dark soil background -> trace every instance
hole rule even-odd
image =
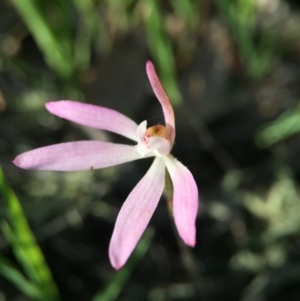
[[[106,169],[71,173],[31,171],[20,170],[11,163],[15,156],[26,150],[61,142],[88,139],[96,139],[127,143],[126,139],[96,130],[84,128],[50,115],[44,108],[44,103],[50,100],[71,99],[108,107],[124,113],[139,123],[146,119],[151,124],[163,123],[163,115],[159,103],[154,96],[145,73],[145,61],[152,59],[163,79],[173,78],[175,85],[165,86],[174,102],[177,136],[172,154],[191,170],[198,185],[200,196],[200,204],[197,222],[197,246],[193,249],[185,247],[179,240],[163,197],[150,223],[155,233],[148,251],[135,265],[122,284],[116,284],[115,290],[121,289],[115,298],[98,300],[137,300],[160,301],[168,300],[243,301],[298,301],[300,294],[300,205],[299,190],[300,168],[300,116],[299,112],[300,78],[300,14],[298,1],[269,0],[225,1],[187,1],[192,9],[190,17],[179,9],[178,1],[90,1],[94,18],[99,21],[99,32],[84,23],[85,10],[80,11],[75,1],[36,1],[60,41],[70,43],[72,54],[76,53],[78,38],[82,28],[87,30],[91,38],[78,44],[87,45],[89,58],[86,64],[77,64],[71,74],[64,76],[50,63],[47,55],[20,10],[18,1],[1,1],[0,5],[0,163],[8,181],[18,196],[30,225],[46,258],[63,300],[84,301],[93,300],[98,292],[105,292],[107,283],[112,283],[116,273],[110,265],[108,258],[108,245],[118,211],[129,193],[150,166],[151,160],[143,160]],[[0,277],[0,300],[32,300],[5,277]],[[2,256],[12,261],[22,270],[5,238],[0,235],[0,247]],[[157,15],[161,22],[154,26],[144,7],[153,2],[158,9]],[[6,221],[6,209],[0,195],[0,218]],[[59,27],[71,28],[68,37]],[[164,42],[160,44],[160,32]]]

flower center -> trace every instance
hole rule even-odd
[[[142,141],[147,143],[148,139],[154,137],[159,137],[163,138],[167,140],[169,140],[167,131],[165,127],[161,125],[156,125],[147,129],[141,138]]]
[[[171,146],[168,133],[166,128],[161,125],[157,125],[150,127],[146,129],[147,122],[145,121],[139,125],[137,130],[137,134],[140,140],[137,145],[136,149],[143,157],[151,153],[157,156],[161,156],[166,155],[170,152]]]

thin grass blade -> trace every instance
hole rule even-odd
[[[44,300],[59,300],[59,294],[56,286],[53,280],[51,273],[41,250],[30,228],[18,199],[14,192],[9,185],[4,176],[2,169],[0,167],[0,191],[3,195],[8,215],[9,223],[5,223],[2,229],[12,248],[16,256],[19,260],[24,269],[27,274],[28,278],[40,288],[41,288],[44,294]]]

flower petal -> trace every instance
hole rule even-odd
[[[97,141],[77,141],[75,142],[70,142],[52,145],[36,149],[20,154],[14,159],[13,163],[19,167],[25,169],[48,170],[67,171],[84,170],[102,168],[112,166],[131,161],[136,160],[141,158],[140,154],[136,152],[134,146]]]
[[[195,223],[197,215],[198,207],[198,191],[197,186],[193,177],[190,171],[181,163],[171,155],[163,157],[168,171],[172,180],[173,184],[174,193],[173,194],[173,213],[176,226],[178,230],[180,236],[186,244],[191,246],[195,246],[196,240],[195,241],[196,232]]]
[[[148,224],[162,194],[165,178],[165,165],[162,158],[157,157],[144,177],[140,181],[132,191],[124,203],[118,215],[109,248],[109,255],[112,266],[118,270],[123,266],[132,252]]]
[[[174,112],[172,106],[168,97],[159,79],[155,70],[154,66],[151,61],[147,61],[146,66],[146,70],[150,83],[155,94],[160,103],[161,103],[165,119],[166,127],[170,136],[171,144],[173,144],[175,137],[175,121]]]
[[[148,146],[149,144],[149,149],[154,152],[157,156],[160,156],[168,154],[170,151],[170,147],[171,149],[170,143],[167,139],[160,137],[150,137],[149,139]]]
[[[147,128],[147,122],[146,120],[144,121],[138,125],[136,132],[137,135],[139,139],[142,137],[145,132]]]
[[[137,138],[136,132],[138,125],[132,120],[126,116],[114,110],[104,107],[67,100],[63,100],[59,101],[50,102],[46,103],[46,109],[51,113],[60,117],[74,122],[79,124],[112,132],[119,134],[135,141],[138,141],[138,136]]]

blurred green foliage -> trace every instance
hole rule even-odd
[[[185,30],[193,32],[204,26],[200,8],[205,5],[204,1],[176,0],[169,2],[173,10],[173,15],[165,11],[161,2],[156,0],[100,1],[59,0],[53,1],[12,0],[35,40],[50,68],[60,77],[68,82],[73,82],[73,88],[77,85],[74,81],[81,72],[86,72],[90,66],[93,49],[103,54],[110,50],[117,35],[143,26],[151,55],[158,69],[165,87],[174,105],[180,104],[182,97],[177,85],[176,76],[176,60],[181,59],[176,57],[174,49],[183,49],[187,54],[181,53],[180,56],[191,55],[188,46],[181,43],[193,45],[182,39],[174,26],[167,26],[168,20],[174,18],[171,24],[183,24]],[[239,1],[223,0],[216,0],[215,4],[223,16],[233,36],[240,55],[250,76],[257,78],[263,76],[274,59],[275,41],[270,30],[264,32],[261,39],[257,42],[255,27],[257,23],[256,0]]]
[[[109,50],[118,31],[129,31],[142,25],[145,29],[146,36],[151,54],[158,67],[162,80],[171,99],[175,105],[180,103],[181,95],[177,86],[173,42],[166,32],[164,21],[165,17],[160,2],[156,0],[126,1],[93,1],[89,0],[83,1],[76,0],[58,1],[51,1],[13,0],[14,5],[19,12],[43,54],[46,61],[51,69],[61,78],[69,81],[75,78],[79,72],[87,71],[90,66],[92,49],[105,53]],[[171,3],[175,10],[184,20],[191,29],[200,25],[196,11],[197,5],[195,1],[184,1],[176,0]],[[104,17],[101,13],[101,10],[107,13]],[[74,19],[73,9],[78,18]]]
[[[18,199],[4,177],[3,171],[0,168],[0,191],[3,196],[6,205],[9,222],[4,222],[2,226],[2,230],[14,253],[19,262],[22,266],[27,276],[28,280],[11,264],[3,258],[1,258],[0,271],[5,277],[11,281],[24,293],[36,300],[41,300],[50,301],[59,300],[59,294],[47,264],[34,236],[31,231]]]
[[[268,268],[277,268],[282,266],[287,261],[289,252],[289,239],[300,235],[300,217],[299,213],[300,207],[300,194],[292,179],[288,170],[281,170],[278,174],[278,179],[272,186],[265,196],[258,195],[253,193],[245,193],[241,202],[249,212],[263,223],[264,227],[260,233],[253,234],[249,233],[249,244],[247,249],[240,250],[231,260],[232,267],[238,269],[244,269],[257,272],[266,272]],[[251,245],[254,241],[259,247],[260,251],[255,251]]]
[[[268,122],[263,125],[261,130],[259,130],[255,138],[255,140],[258,146],[264,148],[270,147],[274,144],[285,140],[300,132],[300,104],[295,109],[291,111],[287,111],[282,114],[273,121]]]
[[[257,26],[258,22],[257,7],[257,0],[216,0],[215,2],[229,27],[238,49],[238,53],[247,71],[250,76],[257,79],[263,77],[269,69],[272,63],[274,63],[274,56],[276,44],[276,41],[271,29],[265,30],[259,39],[257,39]]]
[[[177,73],[192,65],[207,33],[211,16],[220,15],[232,42],[232,57],[237,56],[241,67],[241,74],[251,83],[266,80],[279,59],[284,47],[290,47],[297,42],[299,23],[295,23],[288,45],[278,45],[279,34],[285,34],[284,30],[276,32],[272,26],[261,26],[262,21],[257,0],[217,0],[213,1],[181,0],[164,1],[154,0],[34,0],[10,0],[27,28],[26,34],[31,35],[39,49],[49,69],[41,74],[39,69],[16,56],[0,51],[1,70],[7,70],[27,80],[28,85],[22,95],[13,105],[20,117],[22,111],[26,110],[26,132],[38,124],[57,132],[61,131],[63,121],[42,112],[45,101],[59,94],[70,98],[84,100],[84,77],[92,74],[94,56],[106,58],[119,38],[137,32],[146,42],[149,53],[155,64],[173,104],[179,106],[185,105],[177,81]],[[286,171],[281,162],[276,162],[282,169],[278,174],[275,182],[262,193],[250,192],[240,188],[243,179],[248,177],[248,170],[226,171],[223,183],[219,188],[224,199],[201,205],[201,217],[211,217],[217,224],[216,228],[228,229],[235,239],[235,248],[230,255],[228,266],[232,270],[256,274],[249,291],[261,292],[270,281],[272,272],[288,264],[292,239],[300,235],[299,185],[293,174]],[[3,254],[0,258],[0,274],[14,285],[21,293],[34,300],[60,300],[59,294],[41,250],[29,226],[18,199],[0,171],[0,187],[8,217],[2,224],[2,231],[9,246],[15,255],[16,263],[12,263]],[[49,211],[65,206],[64,218],[68,225],[78,225],[87,212],[108,222],[116,216],[116,208],[102,201],[102,196],[116,176],[113,170],[109,170],[104,178],[95,177],[91,174],[47,175],[37,178],[33,174],[17,189],[33,198],[30,206],[36,206],[36,201],[48,196],[50,205],[35,210],[34,215],[28,210],[28,218],[40,226],[50,215]],[[258,147],[267,149],[299,133],[300,129],[299,106],[292,110],[280,105],[278,117],[261,124],[258,131],[251,136]],[[94,295],[92,300],[116,300],[150,245],[153,234],[151,228],[141,240],[128,264],[120,271],[112,275],[101,275],[100,279],[108,279],[107,284]],[[196,281],[186,283],[180,278],[177,285],[149,289],[149,300],[189,299],[198,296]],[[29,146],[28,137],[9,135],[18,141],[18,152]],[[203,263],[200,257],[195,261],[181,249],[182,258],[195,268]],[[257,229],[243,217],[238,215],[243,210],[261,227]],[[191,157],[200,157],[203,153],[194,153],[194,145],[185,150]],[[91,195],[97,195],[99,188],[103,194],[96,200],[91,200]],[[188,130],[203,134],[202,130],[196,127]],[[250,297],[242,300],[267,300],[263,298]],[[71,205],[66,200],[78,197]],[[200,248],[211,248],[214,252],[216,247],[208,245]],[[213,229],[208,236],[212,236],[219,230]],[[202,166],[195,166],[194,170],[202,170]],[[73,139],[72,132],[66,139]],[[41,138],[38,134],[32,140]],[[18,123],[11,119],[14,126]],[[283,104],[286,99],[279,99]],[[24,208],[29,205],[24,201]],[[46,183],[42,188],[41,181]]]
[[[66,15],[68,13],[68,9],[63,10],[64,2],[62,1],[56,2],[56,7],[53,2],[46,1],[16,0],[12,1],[19,12],[42,52],[43,52],[45,58],[50,67],[60,76],[64,78],[68,78],[72,76],[74,67],[74,61],[72,60],[72,56],[70,40],[71,36],[69,19]],[[51,12],[55,7],[60,12],[54,15],[55,21],[55,28],[51,22]],[[57,22],[57,18],[59,18],[59,22]],[[48,17],[46,14],[48,12]]]

